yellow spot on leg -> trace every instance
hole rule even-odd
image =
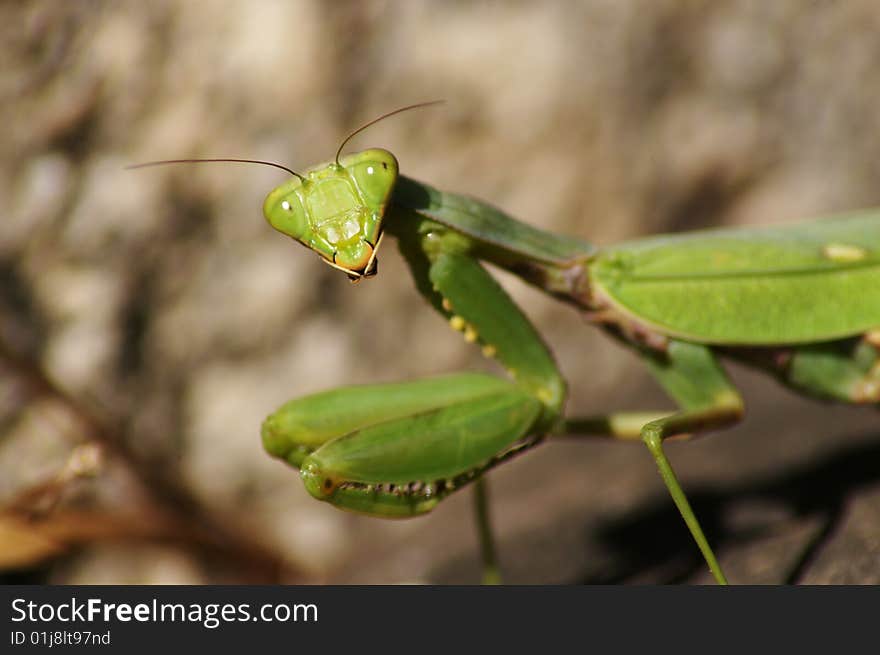
[[[449,323],[452,329],[458,331],[463,331],[466,327],[466,323],[464,319],[460,316],[454,316],[450,318]]]
[[[860,261],[866,258],[868,254],[864,248],[848,244],[836,243],[831,243],[824,246],[822,252],[824,257],[836,262],[853,262]]]
[[[880,328],[876,329],[870,330],[864,334],[865,340],[871,345],[877,348],[880,348]]]
[[[453,308],[451,303],[447,298],[443,298],[442,301],[442,306],[445,311],[452,312]]]
[[[482,352],[483,356],[489,358],[493,358],[497,354],[497,350],[494,345],[489,344],[483,345]]]
[[[880,401],[880,383],[872,379],[867,379],[859,382],[854,389],[853,400],[860,403],[875,403]]]
[[[478,335],[477,331],[471,326],[467,325],[464,331],[464,337],[465,341],[469,343],[473,343],[477,341]]]

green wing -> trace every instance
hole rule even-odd
[[[797,225],[766,229],[712,230],[644,239],[609,248],[592,261],[590,271],[596,293],[625,315],[664,334],[710,344],[753,345],[777,345],[829,340],[855,335],[880,326],[880,209],[872,209]]]

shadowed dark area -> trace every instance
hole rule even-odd
[[[869,493],[880,483],[880,434],[866,433],[864,441],[830,450],[809,462],[762,476],[753,476],[732,485],[686,485],[685,492],[732,584],[794,584],[823,578],[829,562],[820,562],[822,555],[842,539],[841,546],[851,547],[839,533],[843,517],[853,499]],[[534,529],[509,535],[499,544],[505,582],[532,584],[548,581],[567,584],[652,584],[713,583],[704,560],[668,494],[658,490],[616,518],[606,514],[584,521],[584,515],[566,511]],[[471,583],[479,574],[477,554],[467,552],[452,557],[434,569],[431,580],[444,584]],[[880,514],[880,501],[868,508]]]
[[[820,519],[823,526],[812,540],[802,545],[803,550],[792,570],[779,578],[787,584],[795,584],[799,582],[834,531],[849,498],[857,492],[880,481],[880,435],[876,435],[877,442],[843,448],[811,464],[782,472],[771,479],[759,479],[721,488],[691,488],[685,490],[710,542],[721,558],[724,552],[756,539],[777,527],[771,521],[745,530],[728,526],[725,518],[734,508],[767,502],[785,507],[791,518],[814,517]],[[685,582],[706,566],[672,501],[667,496],[650,500],[620,519],[601,525],[597,531],[599,542],[618,557],[612,571],[606,576],[590,574],[579,582],[586,584],[624,583],[649,570],[659,570],[662,576],[656,581],[662,584]]]

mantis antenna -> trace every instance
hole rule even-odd
[[[229,158],[196,158],[192,159],[182,159],[162,160],[147,162],[124,167],[129,170],[162,165],[184,163],[201,163],[222,162],[247,163],[258,164],[275,167],[288,172],[305,182],[305,178],[300,174],[285,166],[272,162],[260,160]]]
[[[356,129],[346,137],[340,145],[336,153],[335,160],[336,165],[340,166],[339,158],[345,145],[356,135],[371,126],[391,116],[410,110],[444,103],[444,100],[434,100],[406,106],[386,113],[370,121]]]
[[[285,166],[274,162],[250,159],[230,158],[189,158],[185,159],[175,159],[151,161],[124,167],[130,170],[163,165],[187,163],[214,163],[218,162],[247,163],[271,166],[288,172],[305,182],[305,178],[299,173]],[[335,164],[339,165],[339,157],[344,147],[353,137],[367,128],[391,116],[410,110],[443,103],[445,100],[435,100],[406,106],[386,113],[370,121],[356,129],[345,138],[337,150],[335,157]]]

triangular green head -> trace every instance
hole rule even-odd
[[[382,221],[398,176],[398,162],[391,153],[383,149],[369,149],[342,157],[339,161],[319,165],[305,171],[302,175],[281,185],[268,194],[263,206],[264,216],[275,229],[293,238],[319,254],[331,265],[346,272],[352,279],[373,275],[376,270],[376,253],[383,230]]]

